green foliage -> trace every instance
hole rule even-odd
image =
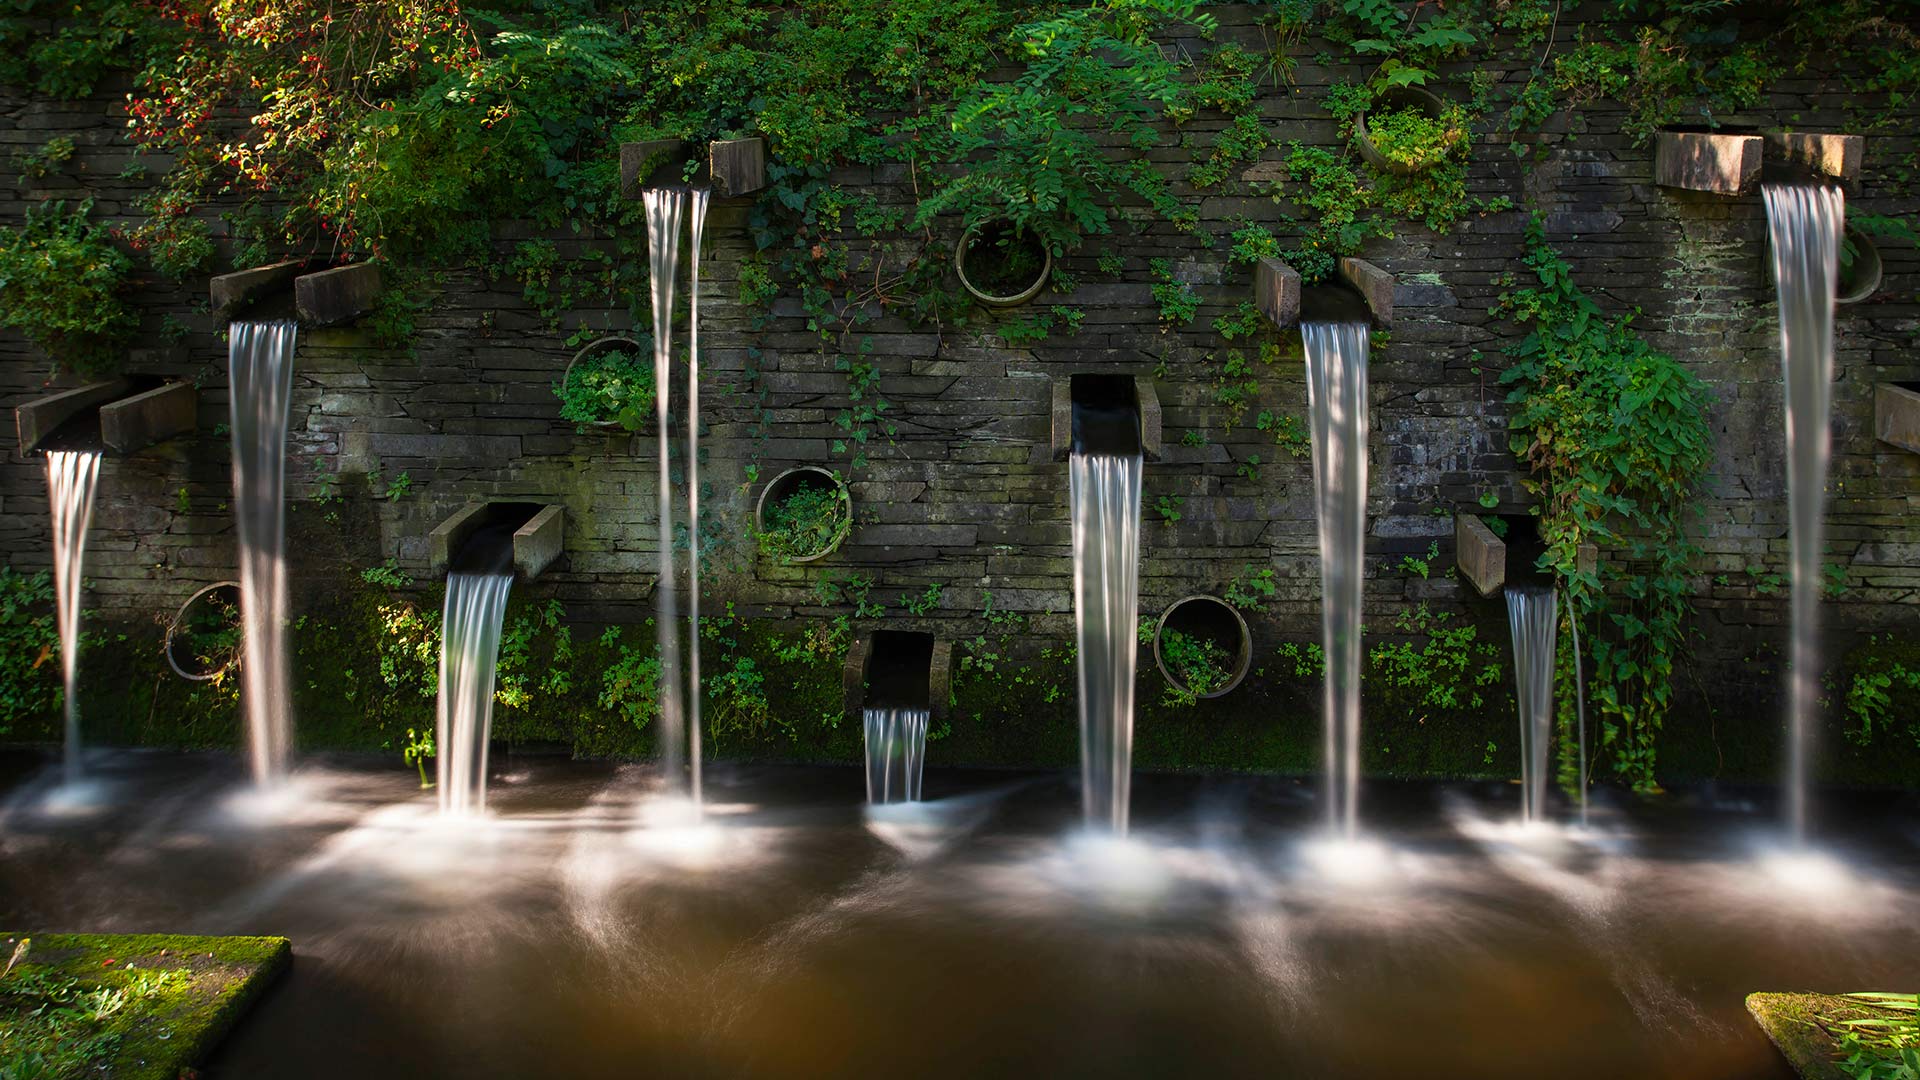
[[[561,417],[576,424],[576,432],[585,433],[592,424],[616,423],[627,431],[638,431],[652,419],[656,404],[655,372],[652,360],[636,349],[608,348],[591,353],[575,364],[555,391],[562,403]]]
[[[61,968],[45,968],[31,962],[31,939],[23,938],[15,945],[5,975],[0,977],[0,1048],[0,1075],[12,1080],[77,1076],[114,1069],[130,1025],[145,1017],[149,1004],[183,988],[192,978],[187,969],[151,969],[125,964],[100,976],[82,979]]]
[[[921,617],[927,616],[940,607],[944,585],[936,583],[928,586],[925,591],[917,596],[908,595],[901,598],[901,604],[910,614]]]
[[[138,317],[122,297],[131,269],[131,260],[113,245],[107,228],[90,222],[91,198],[75,204],[71,211],[60,201],[27,207],[23,223],[18,228],[0,228],[0,325],[18,329],[53,360],[55,370],[68,369],[87,374],[115,372],[124,361],[123,350],[138,327]]]
[[[0,567],[0,734],[7,734],[23,722],[38,721],[51,715],[61,706],[61,689],[58,632],[53,611],[54,597],[50,576],[44,571],[31,575],[20,574],[8,565]]]
[[[415,766],[419,777],[420,786],[423,790],[435,787],[435,782],[428,777],[426,771],[426,761],[437,756],[434,729],[423,727],[417,734],[415,729],[410,727],[406,731],[406,740],[402,750],[403,762]]]
[[[499,645],[494,696],[498,704],[510,709],[525,709],[538,697],[565,697],[573,689],[571,661],[573,653],[571,629],[562,623],[564,608],[558,600],[549,600],[542,604],[529,605],[505,621]]]
[[[1920,747],[1920,648],[1876,637],[1847,658],[1845,707],[1852,724],[1845,732],[1847,740],[1857,746],[1870,747],[1883,739],[1904,736]]]
[[[1405,639],[1376,644],[1368,650],[1369,677],[1400,693],[1407,706],[1416,710],[1478,710],[1485,707],[1484,691],[1502,680],[1499,648],[1480,641],[1475,626],[1455,622],[1451,613],[1433,610],[1425,602],[1396,616],[1391,628]]]
[[[1166,189],[1164,181],[1143,159],[1110,157],[1099,145],[1099,135],[1116,138],[1140,152],[1155,144],[1154,107],[1179,103],[1185,91],[1177,79],[1178,68],[1148,37],[1155,27],[1195,17],[1195,0],[1096,0],[1083,7],[1065,8],[1015,29],[1012,35],[1026,63],[1013,81],[979,81],[924,127],[924,149],[936,160],[969,162],[968,168],[949,178],[920,202],[915,221],[923,225],[942,213],[958,213],[968,227],[998,218],[1036,237],[1056,256],[1078,245],[1085,235],[1110,232],[1113,196],[1128,191],[1171,220],[1190,222],[1193,216]]]
[[[1296,416],[1262,410],[1257,417],[1255,425],[1257,430],[1273,435],[1274,444],[1296,459],[1306,458],[1311,453],[1311,439],[1305,423]]]
[[[1282,255],[1281,244],[1265,226],[1255,223],[1246,223],[1231,234],[1232,244],[1228,253],[1229,264],[1254,265],[1266,258],[1276,258]]]
[[[838,485],[803,486],[767,507],[764,515],[765,523],[758,535],[759,550],[770,557],[787,562],[816,556],[840,542],[850,530],[852,523],[847,499]]]
[[[1557,574],[1582,617],[1603,617],[1607,631],[1582,634],[1595,660],[1587,685],[1602,720],[1601,743],[1616,772],[1642,791],[1655,791],[1656,741],[1669,706],[1689,603],[1687,573],[1697,550],[1684,531],[1712,456],[1704,387],[1685,367],[1649,346],[1630,328],[1630,316],[1610,319],[1573,282],[1569,265],[1547,244],[1538,218],[1529,225],[1526,264],[1536,283],[1504,293],[1497,310],[1530,331],[1508,354],[1513,362],[1500,379],[1509,389],[1511,449],[1528,467],[1527,488],[1540,500],[1543,567]],[[1578,569],[1578,548],[1590,541],[1604,554],[1598,574]],[[1563,679],[1561,723],[1569,722],[1571,682]]]
[[[1168,115],[1182,123],[1198,108],[1215,110],[1227,116],[1228,124],[1215,134],[1207,158],[1194,164],[1187,177],[1196,189],[1213,187],[1228,179],[1237,168],[1256,160],[1260,152],[1273,144],[1256,106],[1259,83],[1255,74],[1261,66],[1260,59],[1237,43],[1227,42],[1214,49],[1201,67],[1199,77],[1185,101],[1168,108]]]
[[[1920,995],[1882,992],[1844,994],[1850,1008],[1846,1017],[1817,1015],[1814,1022],[1837,1038],[1843,1058],[1836,1067],[1852,1080],[1920,1080]]]
[[[1270,567],[1256,569],[1251,565],[1246,565],[1238,576],[1228,583],[1223,593],[1223,598],[1235,607],[1247,610],[1256,610],[1277,598],[1278,589],[1275,571]]]
[[[1437,541],[1430,544],[1426,553],[1422,556],[1403,556],[1400,565],[1402,570],[1408,574],[1424,580],[1430,577],[1432,570],[1432,563],[1439,559],[1439,547]]]
[[[1185,501],[1185,496],[1160,495],[1156,500],[1155,509],[1165,524],[1172,525],[1182,520]]]
[[[1465,109],[1455,104],[1444,105],[1440,117],[1430,117],[1419,108],[1379,106],[1370,110],[1366,118],[1368,135],[1375,147],[1384,158],[1398,166],[1417,171],[1433,168],[1462,153],[1467,146],[1468,118]]]
[[[71,158],[76,147],[72,138],[65,136],[56,136],[36,149],[18,151],[11,157],[11,164],[20,172],[19,181],[22,186],[57,173]]]
[[[1214,693],[1225,687],[1232,676],[1232,657],[1212,638],[1188,634],[1172,628],[1163,628],[1160,633],[1159,655],[1169,677],[1161,703],[1172,706],[1196,704],[1201,697]]]
[[[1202,300],[1188,283],[1176,280],[1170,260],[1156,257],[1149,262],[1150,273],[1157,279],[1151,291],[1158,305],[1160,326],[1163,332],[1185,325],[1196,317]]]
[[[1077,333],[1084,318],[1084,311],[1058,304],[1048,309],[1029,313],[1001,327],[1001,338],[1010,346],[1020,346],[1043,340],[1058,327],[1069,335]]]
[[[1363,184],[1360,177],[1344,160],[1325,148],[1304,146],[1292,142],[1285,164],[1289,178],[1299,185],[1296,203],[1308,216],[1288,218],[1300,233],[1297,245],[1282,252],[1282,260],[1301,274],[1304,283],[1319,283],[1333,277],[1339,257],[1357,254],[1367,239],[1391,237],[1391,228],[1385,221],[1370,212],[1377,203],[1373,189]]]
[[[596,700],[601,709],[609,710],[623,719],[636,731],[644,731],[659,716],[661,663],[652,646],[638,648],[622,643],[622,633],[619,627],[608,627],[600,643],[608,650],[618,649],[615,657],[602,671]]]

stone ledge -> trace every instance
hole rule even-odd
[[[749,195],[767,186],[765,140],[757,137],[714,141],[709,148],[709,166],[712,184],[716,195],[733,197]]]
[[[1656,134],[1653,177],[1658,186],[1726,195],[1738,195],[1751,192],[1758,182],[1762,164],[1764,139],[1759,135],[1698,132],[1661,131]]]
[[[351,322],[371,312],[382,289],[381,271],[373,263],[355,263],[297,277],[294,281],[296,312],[301,323],[306,326],[327,327]]]
[[[132,387],[128,380],[116,378],[86,384],[28,400],[16,406],[14,410],[19,447],[23,454],[32,450],[70,418],[88,409],[98,407],[126,393]]]
[[[1920,393],[1913,386],[1894,383],[1880,383],[1874,389],[1874,428],[1876,437],[1879,441],[1920,454]]]
[[[1803,166],[1818,174],[1845,181],[1858,179],[1864,157],[1864,137],[1859,135],[1801,132],[1778,132],[1765,135],[1768,156],[1778,161]]]
[[[1291,328],[1300,318],[1302,278],[1297,271],[1277,259],[1267,258],[1257,263],[1254,286],[1254,299],[1257,306],[1279,329]]]
[[[132,453],[153,444],[195,430],[198,422],[198,393],[190,382],[173,382],[148,391],[105,404],[100,409],[101,438],[108,448],[122,454]]]
[[[1462,575],[1482,597],[1497,595],[1505,586],[1506,545],[1504,541],[1495,535],[1478,514],[1461,512],[1455,514],[1456,561]]]
[[[1360,293],[1373,317],[1374,325],[1379,328],[1389,328],[1393,325],[1395,281],[1393,275],[1370,263],[1354,257],[1342,257],[1339,261],[1337,271],[1340,278],[1350,284]]]
[[[286,290],[307,265],[306,260],[292,259],[268,265],[217,276],[210,279],[209,288],[213,318],[217,326],[231,321],[247,307],[265,296]]]

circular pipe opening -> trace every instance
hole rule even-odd
[[[218,680],[239,664],[242,630],[240,609],[241,589],[237,581],[223,581],[202,588],[187,599],[169,623],[164,640],[163,650],[169,665],[178,676],[193,681]]]
[[[820,560],[835,552],[852,532],[853,506],[850,491],[838,475],[818,466],[797,466],[780,473],[763,488],[755,508],[755,524],[761,552],[787,563],[805,563]]]
[[[569,361],[556,392],[562,403],[562,418],[574,423],[580,428],[621,429],[636,430],[653,412],[657,388],[654,384],[648,346],[635,338],[621,335],[611,335],[591,342],[579,349]],[[601,410],[589,415],[570,408],[569,394],[576,371],[582,363],[615,352],[631,353],[640,367],[641,377],[647,390],[642,400],[637,402],[636,423],[630,427],[619,419],[617,414],[610,418],[597,418]],[[603,403],[609,395],[603,394],[595,396]]]
[[[1165,679],[1180,690],[1203,699],[1223,697],[1244,680],[1251,663],[1251,635],[1240,613],[1221,599],[1208,595],[1192,595],[1173,602],[1161,615],[1153,637],[1154,661]],[[1188,676],[1203,673],[1201,681],[1218,684],[1203,692],[1192,690]]]
[[[1049,277],[1053,260],[1051,252],[1033,235],[1004,221],[990,221],[967,228],[956,245],[954,259],[956,271],[965,290],[978,301],[988,306],[1009,307],[1026,303],[1039,294]]]
[[[1836,304],[1851,304],[1863,301],[1877,291],[1883,276],[1883,264],[1876,245],[1864,232],[1849,224],[1844,231],[1839,269],[1836,278]],[[1849,245],[1853,250],[1852,259],[1848,259],[1846,250]]]
[[[1440,121],[1446,113],[1446,104],[1440,97],[1420,87],[1404,86],[1386,90],[1377,95],[1369,109],[1358,113],[1354,120],[1355,144],[1364,160],[1379,170],[1398,175],[1409,175],[1425,171],[1439,163],[1439,159],[1417,164],[1389,158],[1377,145],[1367,123],[1369,112],[1380,114],[1389,111],[1416,111],[1430,121]],[[1440,153],[1443,158],[1451,149],[1453,142],[1449,140]]]

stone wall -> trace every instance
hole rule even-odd
[[[1282,592],[1253,622],[1257,659],[1281,642],[1318,639],[1318,579],[1310,470],[1252,425],[1259,410],[1306,416],[1296,334],[1279,365],[1259,367],[1259,400],[1232,429],[1212,397],[1222,343],[1210,321],[1250,294],[1250,274],[1226,267],[1226,236],[1241,218],[1273,223],[1291,208],[1266,194],[1289,141],[1332,146],[1336,128],[1321,107],[1327,85],[1366,71],[1316,66],[1305,43],[1291,85],[1264,92],[1259,107],[1279,145],[1236,181],[1202,193],[1186,188],[1179,130],[1152,153],[1218,238],[1212,249],[1162,223],[1094,239],[1065,263],[1081,287],[1037,301],[1082,309],[1080,331],[1016,349],[995,334],[1006,315],[938,329],[880,321],[870,345],[896,430],[858,469],[830,450],[848,384],[786,297],[763,332],[733,299],[750,199],[716,201],[703,260],[703,474],[725,548],[707,598],[761,617],[819,616],[810,585],[823,574],[869,573],[891,609],[885,624],[973,635],[988,591],[996,608],[1031,612],[1037,638],[1071,636],[1065,467],[1048,454],[1050,381],[1084,369],[1152,374],[1165,410],[1166,459],[1147,469],[1141,611],[1148,616],[1188,592],[1215,592],[1246,567],[1273,567]],[[568,512],[566,557],[534,587],[586,622],[634,622],[652,611],[657,467],[652,435],[575,434],[551,390],[571,352],[509,282],[450,274],[411,351],[381,350],[355,329],[302,332],[289,461],[294,497],[311,500],[321,473],[410,478],[411,491],[334,522],[322,508],[298,507],[290,568],[304,597],[346,587],[355,569],[392,558],[424,574],[428,530],[471,498],[562,501]],[[1695,649],[1675,726],[1719,723],[1777,730],[1773,657],[1784,646],[1785,599],[1747,571],[1784,574],[1787,547],[1778,344],[1759,199],[1700,196],[1653,187],[1650,150],[1622,135],[1623,109],[1603,100],[1548,125],[1569,137],[1548,153],[1517,157],[1494,131],[1476,138],[1471,192],[1538,206],[1582,286],[1611,311],[1639,308],[1638,328],[1710,385],[1717,464],[1701,508]],[[1396,325],[1372,352],[1373,423],[1367,616],[1375,627],[1418,600],[1465,612],[1505,647],[1504,614],[1451,577],[1452,513],[1492,491],[1509,508],[1525,502],[1506,442],[1500,350],[1518,335],[1487,312],[1520,252],[1524,210],[1468,219],[1446,237],[1406,224],[1365,256],[1398,277]],[[88,554],[89,604],[108,618],[140,623],[164,617],[201,584],[235,574],[226,452],[224,346],[206,313],[205,282],[148,281],[139,290],[152,340],[161,345],[164,315],[188,330],[177,346],[138,353],[135,368],[197,379],[202,391],[199,435],[106,465]],[[1833,561],[1847,567],[1847,591],[1826,607],[1835,654],[1864,632],[1920,627],[1920,457],[1873,440],[1872,385],[1920,376],[1914,250],[1888,243],[1880,294],[1839,312],[1830,531]],[[139,184],[116,178],[131,161],[116,92],[74,104],[0,98],[0,151],[12,153],[68,133],[82,148],[63,174],[0,194],[0,220],[17,221],[28,202],[94,192],[98,215],[128,218]],[[848,471],[858,512],[853,538],[824,564],[797,569],[757,564],[745,535],[759,483],[798,462]],[[10,450],[0,468],[0,549],[14,566],[34,570],[51,562],[40,462]],[[1765,104],[1731,122],[1844,131],[1849,118],[1839,83],[1814,73],[1774,83]],[[1915,213],[1888,180],[1916,151],[1909,134],[1870,139],[1855,203],[1878,213]],[[1206,300],[1197,320],[1160,329],[1147,261],[1164,257]],[[46,365],[17,334],[0,334],[0,405],[39,394]],[[834,180],[892,203],[911,201],[910,179],[897,168],[847,168]],[[617,331],[627,325],[625,297],[576,307],[565,323]],[[1250,6],[1220,8],[1221,36],[1265,48]],[[942,608],[921,620],[893,601],[944,584]],[[1428,580],[1401,567],[1435,542],[1442,556]],[[1183,499],[1179,523],[1165,524],[1153,508],[1162,495]],[[1203,137],[1222,123],[1205,113],[1182,130]],[[1125,258],[1118,279],[1097,269],[1102,253]],[[502,224],[500,251],[530,233]],[[1457,95],[1475,63],[1449,71]],[[593,241],[556,237],[563,255]]]

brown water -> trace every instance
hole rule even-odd
[[[50,818],[33,807],[59,776],[55,763],[0,758],[0,924],[10,929],[279,933],[295,939],[296,963],[210,1063],[209,1077],[840,1076],[896,1070],[913,1076],[1789,1077],[1740,1006],[1748,990],[1910,988],[1920,963],[1920,808],[1913,796],[1830,799],[1822,821],[1858,824],[1830,844],[1849,860],[1825,886],[1806,865],[1777,874],[1755,861],[1745,837],[1770,831],[1775,807],[1762,800],[1682,792],[1649,809],[1597,796],[1588,838],[1518,830],[1514,786],[1370,785],[1367,796],[1375,845],[1316,847],[1326,822],[1308,783],[1279,778],[1139,776],[1134,789],[1134,840],[1075,838],[1079,801],[1067,776],[927,771],[924,804],[886,807],[886,825],[865,824],[859,768],[714,767],[704,824],[680,825],[648,800],[652,769],[497,756],[486,822],[444,821],[409,771],[383,762],[306,770],[279,804],[232,804],[251,790],[240,763],[214,756],[138,754],[102,758],[103,807]]]

